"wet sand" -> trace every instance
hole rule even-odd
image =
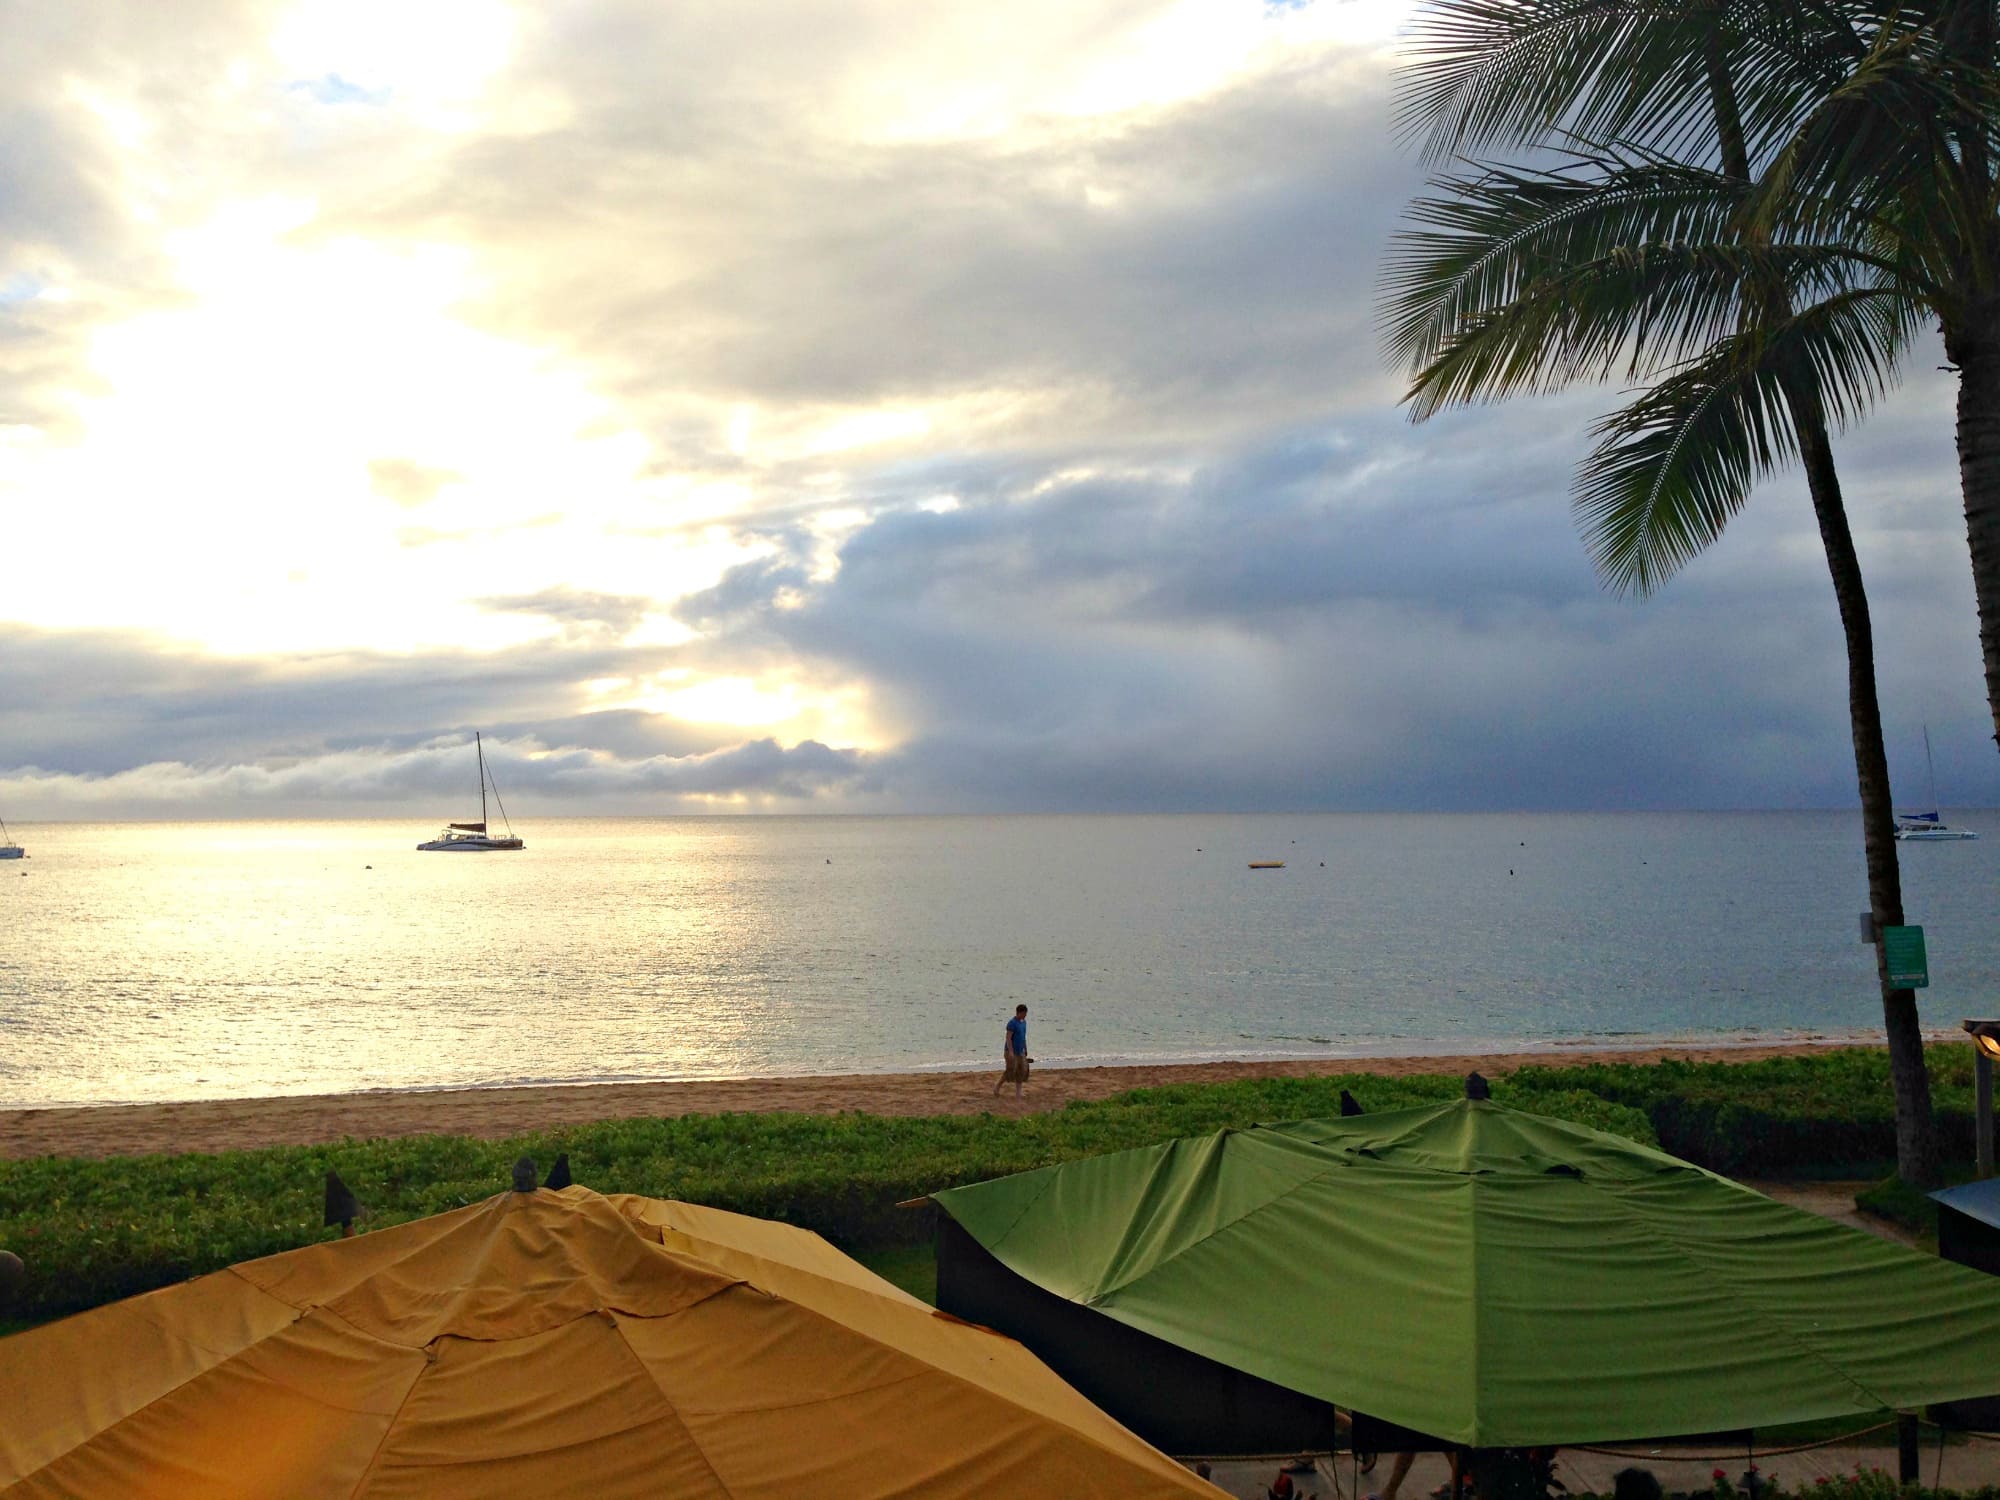
[[[1739,1061],[1828,1050],[1829,1043],[1788,1043],[1604,1050],[1570,1049],[1468,1056],[1381,1057],[1038,1069],[1022,1100],[992,1092],[999,1071],[874,1074],[348,1094],[0,1111],[0,1158],[199,1152],[429,1134],[449,1134],[498,1139],[554,1127],[612,1119],[729,1112],[865,1112],[890,1116],[1035,1112],[1148,1086],[1273,1077],[1482,1073],[1495,1078],[1521,1066],[1578,1062]]]

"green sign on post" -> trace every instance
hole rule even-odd
[[[1923,928],[1919,926],[1885,926],[1880,933],[1889,983],[1894,988],[1922,988],[1928,986],[1927,960]]]

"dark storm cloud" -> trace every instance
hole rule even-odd
[[[1569,473],[1596,394],[1457,414],[1412,431],[1388,414],[1270,438],[1178,475],[1016,479],[953,513],[889,512],[845,543],[838,575],[801,605],[778,606],[779,569],[738,569],[718,591],[733,607],[703,615],[726,632],[702,649],[727,657],[732,638],[819,656],[863,678],[916,729],[883,773],[900,805],[1009,808],[1821,806],[1853,801],[1840,636],[1823,559],[1795,482],[1768,486],[1711,552],[1649,601],[1612,599],[1599,588],[1568,514]],[[1928,649],[1963,655],[1970,586],[1888,591],[1878,609],[1899,656]],[[1857,525],[1895,513],[1940,476],[1936,462],[1912,476],[1854,465]],[[1976,670],[1928,700],[1928,717],[1978,725]],[[1954,762],[1966,801],[1994,793],[1992,767]],[[1948,543],[1954,518],[1932,506],[1924,535]],[[1916,710],[1885,670],[1885,712]],[[1891,763],[1907,786],[1913,763],[1900,746]]]

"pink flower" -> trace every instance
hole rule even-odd
[[[1726,1471],[1718,1467],[1712,1471],[1712,1478],[1716,1480],[1725,1480],[1727,1477]]]

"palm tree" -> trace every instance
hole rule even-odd
[[[1878,394],[1911,330],[1896,306],[1859,293],[1852,263],[1824,248],[1774,236],[1753,211],[1766,202],[1751,157],[1797,139],[1797,124],[1861,45],[1851,29],[1828,24],[1817,8],[1688,0],[1441,0],[1423,13],[1405,94],[1404,123],[1425,132],[1431,156],[1502,141],[1523,146],[1622,134],[1645,144],[1579,155],[1564,168],[1484,171],[1441,180],[1449,196],[1417,202],[1410,215],[1426,228],[1403,235],[1389,272],[1390,349],[1417,373],[1408,398],[1420,420],[1443,405],[1622,374],[1656,382],[1598,426],[1599,444],[1580,469],[1575,507],[1602,576],[1617,589],[1648,593],[1717,536],[1759,478],[1796,456],[1806,476],[1842,620],[1871,912],[1878,925],[1900,925],[1903,913],[1865,589],[1831,454],[1827,423],[1857,416]],[[1891,987],[1879,945],[1877,963],[1897,1106],[1899,1174],[1917,1184],[1934,1181],[1937,1157],[1914,993]]]
[[[1996,75],[1996,18],[1994,0],[1917,0],[1876,13],[1857,8],[1853,34],[1859,48],[1790,135],[1771,167],[1757,218],[1763,228],[1783,219],[1829,243],[1844,246],[1872,285],[1907,300],[1911,317],[1935,323],[1959,380],[1956,435],[1986,683],[1996,742],[2000,742],[2000,164],[2000,76]]]

